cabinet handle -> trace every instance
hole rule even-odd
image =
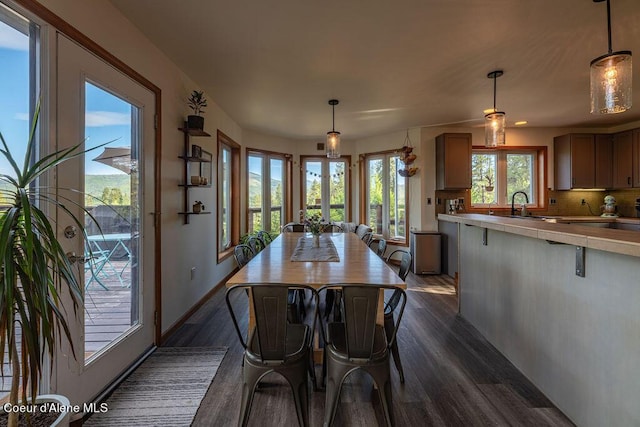
[[[631,185],[631,177],[628,177],[627,181],[628,185]]]
[[[574,178],[572,178],[572,185],[575,185],[576,181],[576,179]]]

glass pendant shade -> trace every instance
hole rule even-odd
[[[340,158],[340,132],[335,131],[331,131],[327,133],[326,150],[326,154],[327,158]]]
[[[632,107],[632,56],[630,51],[621,51],[608,54],[595,59],[591,62],[590,73],[591,107],[591,113],[596,114],[611,114],[624,112]]]
[[[485,115],[485,147],[496,147],[506,144],[505,137],[506,116],[504,112],[497,111]]]

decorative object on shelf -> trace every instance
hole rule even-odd
[[[624,112],[632,107],[632,52],[627,50],[614,52],[612,50],[610,0],[592,0],[597,3],[606,1],[607,7],[608,42],[608,53],[592,60],[590,66],[590,77],[591,113],[600,114],[610,114]]]
[[[200,159],[202,156],[202,149],[199,145],[193,144],[192,143],[191,152],[191,157],[195,159]]]
[[[413,152],[413,146],[410,139],[408,128],[407,130],[405,139],[402,148],[398,151],[400,154],[399,160],[404,164],[404,168],[398,170],[398,174],[403,177],[410,177],[414,175],[418,171],[418,167],[408,167],[416,160],[417,156]]]
[[[485,115],[485,147],[494,147],[506,144],[505,137],[506,114],[502,111],[498,111],[496,107],[496,79],[505,73],[501,70],[496,70],[488,73],[487,77],[494,79],[493,102],[493,109]]]
[[[602,212],[601,217],[618,217],[616,201],[615,197],[611,196],[612,195],[608,195],[604,197],[604,203],[601,207]]]
[[[205,210],[205,208],[204,204],[200,201],[195,201],[193,205],[193,213],[200,213]]]
[[[485,174],[485,179],[487,183],[484,187],[485,191],[490,192],[492,192],[494,189],[492,176],[487,174],[486,176]]]
[[[189,129],[204,130],[204,119],[201,115],[204,111],[203,107],[207,107],[207,101],[204,96],[203,91],[198,91],[194,90],[188,99],[188,106],[193,110],[194,114],[187,117],[187,125]]]
[[[340,143],[341,141],[340,132],[335,131],[335,107],[340,101],[336,99],[332,99],[327,102],[332,106],[332,131],[327,132],[326,153],[327,158],[340,158]]]

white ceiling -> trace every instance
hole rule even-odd
[[[113,4],[206,91],[208,95],[243,128],[274,135],[300,139],[321,138],[331,127],[331,108],[327,103],[332,97],[341,100],[336,109],[336,129],[348,140],[416,127],[446,124],[482,125],[483,110],[493,106],[493,81],[485,76],[494,69],[503,69],[505,74],[497,80],[497,108],[506,112],[508,125],[526,119],[531,127],[608,127],[640,120],[640,61],[634,68],[634,108],[622,114],[603,116],[589,114],[589,62],[607,51],[606,2],[596,4],[591,0],[322,0],[236,0],[111,0]],[[613,50],[631,50],[640,57],[640,0],[611,0]]]

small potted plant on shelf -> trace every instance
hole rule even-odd
[[[207,107],[207,101],[204,95],[203,91],[198,91],[194,90],[191,94],[188,99],[188,106],[193,110],[194,114],[187,117],[187,127],[190,129],[203,130],[204,126],[204,119],[201,115],[204,111],[203,107]]]
[[[9,400],[11,407],[48,401],[55,395],[37,396],[46,354],[52,361],[56,354],[56,348],[65,336],[73,346],[67,316],[75,318],[74,313],[83,306],[82,286],[77,279],[77,268],[70,260],[57,237],[56,220],[49,217],[42,206],[50,203],[53,208],[64,212],[84,235],[84,221],[75,216],[65,205],[50,197],[51,193],[37,186],[38,178],[51,173],[59,165],[69,159],[84,155],[80,145],[49,154],[34,163],[30,161],[35,155],[37,144],[35,136],[39,110],[39,105],[34,115],[25,152],[25,159],[21,164],[16,161],[6,141],[0,132],[1,147],[0,151],[13,173],[0,175],[1,188],[0,193],[4,200],[5,209],[0,213],[0,370],[4,376],[8,368],[11,372],[11,385]],[[71,412],[63,411],[53,425],[68,425]],[[10,427],[18,425],[18,413],[9,410],[7,423]],[[69,294],[72,311],[62,305],[62,294]],[[55,399],[61,404],[70,405],[63,395]]]

